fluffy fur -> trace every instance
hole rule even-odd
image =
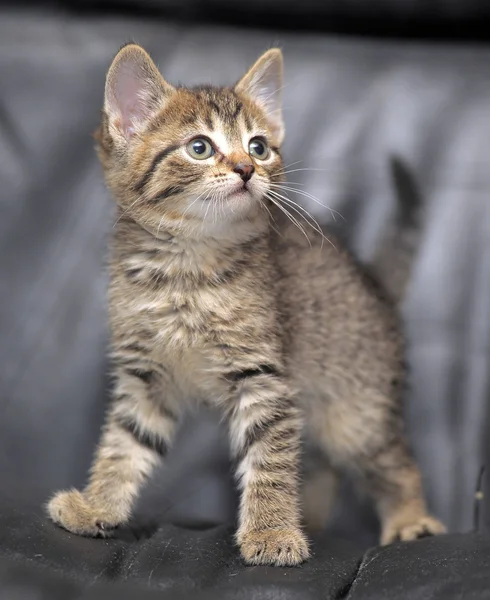
[[[252,564],[295,565],[309,557],[308,543],[302,528],[298,474],[302,434],[317,449],[317,469],[305,484],[305,521],[321,527],[327,517],[328,497],[340,469],[354,472],[374,500],[381,522],[383,544],[443,532],[443,525],[427,514],[419,472],[410,454],[404,434],[400,396],[404,376],[402,339],[396,313],[378,286],[358,268],[346,250],[326,242],[316,227],[304,231],[284,215],[280,188],[284,172],[280,152],[284,129],[281,115],[282,55],[277,48],[266,52],[234,88],[174,88],[163,79],[145,51],[132,43],[118,53],[108,73],[102,124],[97,137],[107,183],[118,204],[118,215],[111,251],[110,315],[115,386],[112,401],[86,489],[60,492],[49,501],[48,512],[55,522],[78,535],[104,536],[129,519],[138,491],[167,452],[182,414],[187,404],[198,401],[220,409],[228,425],[241,500],[236,538],[245,561]],[[255,139],[266,145],[267,153],[257,158],[248,144]],[[199,152],[209,143],[213,153],[204,159],[191,153],[197,137]]]

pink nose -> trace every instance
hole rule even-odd
[[[234,167],[233,171],[239,175],[244,182],[246,182],[250,180],[255,170],[253,164],[249,163],[239,163]]]

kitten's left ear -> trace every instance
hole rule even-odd
[[[254,100],[264,111],[274,134],[276,143],[280,146],[284,137],[284,125],[282,117],[281,102],[281,93],[283,77],[283,57],[280,49],[274,48],[264,53],[240,81],[236,84],[235,89],[238,93],[246,94]]]

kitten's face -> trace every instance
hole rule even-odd
[[[164,81],[145,52],[136,45],[125,46],[116,57],[107,77],[105,119],[99,139],[101,147],[100,152],[109,184],[123,210],[149,229],[197,229],[202,233],[216,233],[234,223],[248,221],[267,215],[268,195],[274,183],[281,180],[282,165],[279,149],[283,136],[283,126],[280,111],[280,92],[282,72],[282,55],[277,49],[267,52],[234,88],[174,88]]]

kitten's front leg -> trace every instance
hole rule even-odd
[[[132,508],[142,485],[151,473],[154,467],[166,453],[173,436],[178,417],[165,398],[152,397],[158,374],[147,366],[127,365],[118,370],[113,398],[93,464],[88,485],[83,491],[73,490],[58,492],[49,502],[47,508],[49,515],[54,522],[73,533],[96,537],[109,537],[116,526],[126,523],[129,518]]]
[[[300,450],[301,419],[287,384],[274,373],[266,372],[260,367],[233,373],[231,378],[237,382],[236,394],[231,401],[233,405],[230,414],[230,428],[231,444],[237,466],[236,474],[241,493],[239,527],[236,536],[243,557],[248,564],[296,565],[307,559],[309,555],[307,540],[300,527],[300,515],[298,493],[298,466]]]

